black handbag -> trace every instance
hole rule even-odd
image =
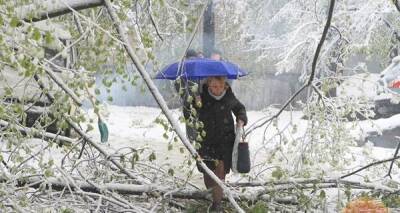
[[[245,141],[245,137],[243,135],[244,131],[243,127],[241,128],[237,126],[236,129],[236,135],[234,143],[234,145],[232,153],[232,169],[234,172],[243,173],[247,173],[250,171],[251,165],[250,158],[249,147],[247,142],[243,142]]]
[[[237,167],[237,171],[240,173],[248,173],[250,170],[251,165],[250,158],[248,143],[244,142],[242,142],[238,144],[238,154]]]

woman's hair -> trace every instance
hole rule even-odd
[[[193,49],[188,49],[185,56],[187,59],[195,57],[199,56],[198,55],[198,53]]]
[[[211,76],[213,77],[208,77],[207,80],[207,85],[210,85],[211,81],[215,81],[214,80],[225,85],[225,89],[229,86],[226,83],[226,77],[222,76]]]

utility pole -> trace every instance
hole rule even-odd
[[[213,10],[213,2],[214,1],[210,0],[207,6],[207,8],[204,14],[203,23],[203,51],[205,56],[208,57],[210,56],[212,50],[214,49],[215,45],[215,22]]]

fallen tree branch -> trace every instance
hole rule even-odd
[[[378,165],[384,163],[392,161],[398,159],[400,159],[400,156],[395,156],[397,157],[394,157],[387,159],[374,162],[362,167],[361,168],[356,170],[352,172],[347,174],[340,177],[341,179],[351,176],[355,174],[372,166]]]
[[[285,181],[277,181],[255,182],[229,183],[230,186],[235,187],[263,187],[268,186],[270,187],[265,189],[267,192],[277,190],[287,190],[301,187],[306,188],[310,188],[314,187],[321,188],[337,188],[341,185],[346,185],[352,188],[364,189],[368,189],[378,191],[383,191],[388,193],[392,193],[395,189],[383,186],[379,186],[375,184],[356,182],[358,181],[352,181],[337,179],[314,179],[297,179]]]
[[[126,169],[125,170],[124,166],[115,159],[96,142],[78,126],[68,115],[64,114],[63,115],[64,119],[65,119],[69,126],[73,128],[81,137],[93,147],[99,151],[105,158],[106,160],[111,162],[112,163],[123,173],[134,180],[139,182],[137,176]],[[41,82],[37,75],[35,75],[35,79],[39,85],[41,89],[45,94],[51,103],[55,103],[54,102],[55,99],[53,95],[47,92],[45,92],[47,89],[45,85]]]
[[[28,178],[23,178],[16,180],[17,186],[22,187],[26,186],[34,188],[38,188],[45,184],[47,188],[51,187],[51,189],[61,191],[66,188],[70,188],[74,190],[78,189],[84,191],[84,192],[101,193],[106,190],[106,191],[117,192],[118,194],[135,195],[141,195],[146,194],[157,197],[168,193],[167,197],[173,198],[196,199],[209,200],[208,191],[192,190],[183,189],[171,192],[171,188],[165,186],[161,186],[149,184],[145,185],[126,184],[114,183],[106,183],[102,185],[94,186],[93,185],[83,181],[74,181],[74,183],[67,181],[63,179],[52,177],[47,178],[35,177]],[[4,178],[2,181],[0,182],[5,182]]]
[[[70,88],[57,76],[55,74],[52,69],[44,65],[42,66],[45,71],[56,84],[67,93],[78,106],[82,106],[82,102]]]
[[[160,197],[174,199],[172,198],[184,199],[205,200],[209,201],[211,196],[209,191],[196,190],[180,189],[176,190],[175,188],[172,189],[165,186],[153,185],[142,185],[113,183],[107,183],[94,186],[93,183],[89,183],[79,180],[68,180],[52,177],[44,179],[43,177],[31,177],[29,178],[21,178],[15,181],[16,185],[19,187],[26,187],[39,188],[44,186],[53,190],[61,191],[67,189],[82,193],[96,193],[101,194],[105,191],[113,192],[125,195],[136,195],[140,196],[144,194],[151,197]],[[265,200],[270,200],[270,197],[265,195],[278,192],[289,191],[295,189],[313,189],[338,188],[344,184],[353,189],[364,189],[384,192],[385,193],[392,193],[396,192],[395,189],[369,184],[364,184],[356,182],[344,181],[332,181],[333,182],[317,183],[319,184],[312,183],[289,185],[281,185],[266,187],[256,191],[252,191],[248,193],[236,194],[234,198],[244,201],[253,201],[261,198]],[[292,204],[296,204],[297,200],[295,196],[291,198],[282,196],[278,198],[274,197],[273,200],[279,203]],[[6,181],[3,178],[1,182]]]
[[[230,191],[224,184],[205,164],[201,159],[197,152],[191,144],[186,136],[180,127],[177,119],[173,117],[165,101],[152,80],[150,76],[141,63],[139,59],[134,52],[134,51],[128,40],[127,35],[126,29],[121,22],[118,17],[114,9],[109,0],[104,0],[104,3],[107,9],[120,37],[123,42],[123,45],[130,58],[145,82],[151,93],[155,99],[157,103],[182,142],[186,148],[190,152],[193,157],[213,180],[222,188],[224,192],[227,196],[229,200],[238,212],[244,213],[243,209],[239,206],[233,197]]]

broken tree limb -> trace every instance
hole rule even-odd
[[[323,183],[335,183],[339,181],[340,183],[345,184],[350,183],[348,184],[360,183],[358,182],[345,180],[341,180],[336,178],[323,178],[325,179],[317,178],[311,178],[307,179],[303,178],[298,178],[300,179],[293,179],[278,181],[262,181],[254,182],[256,181],[248,182],[235,182],[229,183],[229,186],[236,187],[255,187],[259,186],[276,185],[296,184]]]
[[[96,187],[86,182],[74,180],[74,184],[64,179],[52,177],[47,178],[39,177],[30,177],[28,178],[21,178],[16,181],[18,187],[22,187],[26,186],[34,188],[40,188],[43,184],[47,187],[50,187],[55,190],[61,191],[66,188],[70,188],[74,190],[78,189],[86,192],[101,193],[106,190],[120,194],[133,195],[139,195],[148,194],[152,196],[161,196],[168,193],[167,197],[175,198],[196,199],[208,200],[207,195],[210,194],[206,191],[184,189],[171,192],[171,188],[163,186],[153,185],[149,184],[145,185],[125,184],[115,183],[107,183]],[[1,182],[7,181],[2,178]]]
[[[206,172],[223,190],[229,199],[232,204],[238,212],[244,212],[234,199],[229,189],[222,182],[205,164],[200,158],[197,152],[194,148],[190,143],[186,136],[181,129],[179,125],[178,120],[173,117],[165,101],[158,90],[154,83],[151,79],[148,73],[140,62],[128,40],[127,35],[126,28],[122,26],[123,24],[119,19],[112,6],[109,0],[104,0],[104,3],[116,28],[118,33],[129,56],[142,77],[150,91],[153,96],[175,131],[183,143],[186,148]]]
[[[63,114],[64,119],[65,119],[69,126],[73,128],[81,137],[104,156],[106,160],[111,162],[113,164],[123,173],[134,180],[139,182],[137,176],[132,173],[126,169],[125,170],[124,166],[115,159],[111,157],[111,155],[106,151],[87,134],[70,118],[69,119],[69,115]],[[37,75],[34,75],[35,79],[39,85],[41,89],[46,95],[50,102],[54,102],[55,99],[53,95],[45,91],[49,89],[41,82]]]
[[[86,1],[78,0],[53,0],[49,1],[41,0],[39,1],[37,0],[30,4],[22,6],[15,9],[15,14],[16,12],[18,18],[22,19],[28,22],[35,22],[50,18],[55,17],[72,12],[64,3],[68,4],[71,7],[78,11],[81,10],[95,7],[99,6],[103,4],[103,0],[84,0]]]
[[[297,188],[314,188],[312,187],[321,188],[337,188],[341,185],[345,185],[352,188],[363,189],[367,189],[376,191],[380,191],[390,193],[392,193],[395,189],[377,184],[365,183],[355,181],[351,181],[332,178],[333,179],[316,179],[296,179],[284,181],[276,181],[254,182],[232,183],[228,184],[233,187],[265,187],[264,193],[281,190],[287,190]]]
[[[211,200],[210,191],[183,189],[177,189],[164,186],[147,184],[147,185],[126,184],[120,183],[106,183],[94,186],[93,183],[89,183],[82,180],[75,180],[52,177],[47,178],[39,177],[30,177],[28,178],[22,178],[15,180],[15,184],[19,187],[23,187],[40,188],[45,187],[54,190],[61,191],[66,189],[75,191],[74,193],[79,192],[103,194],[105,191],[114,192],[118,194],[129,195],[136,195],[140,196],[146,194],[146,196],[155,197],[160,197],[174,199],[186,199],[203,200],[207,201]],[[246,193],[236,194],[235,198],[244,201],[255,201],[260,199],[269,201],[272,200],[279,203],[296,205],[298,203],[296,196],[271,197],[268,193],[274,193],[299,189],[297,190],[308,189],[312,190],[319,189],[339,188],[340,182],[335,183],[309,184],[311,183],[296,185],[297,186],[291,185],[292,186],[283,185],[267,187]],[[395,189],[389,188],[384,188],[379,186],[365,185],[354,182],[354,184],[345,184],[352,189],[364,189],[378,191],[386,193],[391,193],[395,192]],[[6,181],[3,177],[0,182]]]
[[[45,71],[56,84],[67,93],[78,106],[82,106],[82,102],[70,88],[57,76],[55,74],[52,69],[44,65],[45,66],[42,66]]]
[[[312,184],[289,185],[281,185],[275,186],[265,187],[257,191],[252,193],[253,199],[256,200],[261,196],[262,196],[269,193],[276,193],[280,191],[285,191],[297,189],[301,190],[304,189],[309,189],[316,190],[314,189],[333,188],[339,188],[342,186],[340,182],[339,182],[334,183]],[[360,189],[378,191],[388,193],[392,193],[396,190],[388,187],[384,187],[371,184],[366,184],[356,183],[354,184],[347,184],[345,185],[353,189]]]
[[[400,156],[396,156],[391,158],[378,161],[376,161],[360,168],[352,172],[347,174],[340,177],[341,179],[351,176],[355,174],[372,166],[373,166],[384,163],[394,161],[392,160],[400,159]]]
[[[69,145],[73,144],[77,142],[77,140],[67,137],[51,133],[43,131],[40,131],[36,129],[32,128],[24,127],[15,125],[14,128],[23,133],[32,135],[35,137],[42,137],[53,140],[60,143],[64,144],[64,143]],[[0,126],[8,127],[10,124],[10,123],[3,120],[0,120]]]
[[[112,158],[110,154],[106,151],[96,142],[91,138],[82,130],[80,129],[78,125],[73,122],[70,118],[64,115],[67,122],[74,130],[92,146],[96,149],[102,154],[103,154],[106,160],[111,162],[123,173],[134,180],[138,181],[138,180],[137,176],[132,173],[126,169],[125,169],[123,165],[119,163],[117,159]]]

